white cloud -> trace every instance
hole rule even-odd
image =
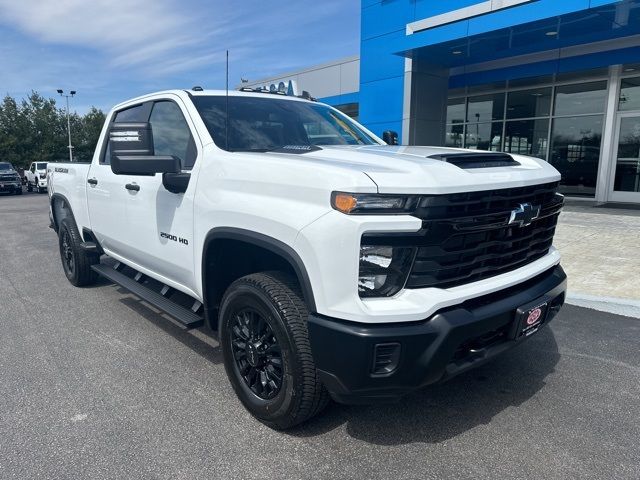
[[[114,65],[123,66],[139,65],[178,49],[197,46],[201,40],[194,34],[195,20],[181,13],[185,11],[168,0],[129,0],[125,1],[99,0],[86,1],[82,0],[0,0],[0,18],[4,23],[44,42],[96,48],[108,54]]]

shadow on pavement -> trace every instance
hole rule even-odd
[[[377,445],[399,445],[419,442],[428,443],[439,443],[453,438],[480,425],[488,424],[494,416],[511,407],[516,407],[530,399],[545,386],[545,378],[553,372],[560,357],[554,335],[550,328],[545,328],[528,341],[476,369],[461,375],[445,383],[427,387],[406,397],[398,403],[369,406],[346,406],[333,403],[317,417],[298,428],[284,433],[298,437],[311,437],[324,434],[343,425],[351,437]],[[117,287],[119,292],[126,296],[119,301],[213,364],[223,364],[222,354],[215,333],[207,328],[189,331],[173,322],[166,316],[151,309],[124,289]]]
[[[131,296],[127,296],[119,301],[143,317],[155,326],[161,329],[205,359],[210,362],[217,365],[223,363],[222,352],[217,342],[217,338],[214,332],[207,327],[202,327],[196,330],[187,330],[183,327],[177,324],[166,315],[161,313],[157,313],[136,297]],[[126,295],[131,295],[131,293],[121,287],[117,287],[119,293]]]
[[[468,372],[445,383],[428,387],[406,397],[398,403],[374,406],[345,406],[333,404],[324,413],[299,428],[288,433],[294,436],[305,437],[320,435],[345,424],[347,433],[354,438],[377,445],[399,445],[419,442],[438,443],[451,439],[477,426],[489,423],[494,416],[511,407],[517,407],[531,398],[545,386],[545,378],[553,371],[560,357],[554,335],[549,328],[545,328],[534,338],[475,370]]]

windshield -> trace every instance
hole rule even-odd
[[[263,152],[291,146],[328,145],[371,145],[379,143],[348,117],[325,105],[273,98],[240,97],[234,96],[228,97],[229,131],[227,138],[225,115],[227,98],[223,96],[195,96],[193,101],[217,146],[228,151],[254,151]]]
[[[43,162],[41,162],[36,164],[36,169],[39,170],[45,170],[47,167],[47,163]]]
[[[13,170],[12,164],[4,162],[0,162],[0,171],[8,171]]]

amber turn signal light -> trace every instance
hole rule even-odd
[[[333,200],[333,204],[334,208],[343,213],[348,214],[357,206],[357,199],[353,195],[346,193],[335,193]]]

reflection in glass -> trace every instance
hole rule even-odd
[[[464,122],[465,114],[465,101],[464,97],[459,99],[449,99],[447,109],[447,124],[462,123]]]
[[[492,151],[500,151],[502,144],[502,136],[503,122],[494,122],[492,123],[470,124],[467,125],[466,134],[466,139],[465,148]]]
[[[335,105],[334,108],[338,109],[343,113],[357,121],[359,116],[359,103],[349,103],[345,104]]]
[[[562,175],[561,184],[561,192],[573,196],[588,196],[593,197],[595,193],[602,137],[603,121],[603,115],[562,118],[555,119],[553,123],[552,140],[550,163],[556,167]]]
[[[550,88],[544,88],[511,92],[508,94],[507,107],[507,118],[511,119],[550,116],[552,89]]]
[[[547,157],[549,119],[541,119],[539,120],[527,120],[506,122],[504,151],[510,153],[534,156],[543,159]]]
[[[496,120],[502,120],[504,117],[504,93],[500,93],[498,94],[494,94],[471,97],[469,97],[467,120],[469,122],[481,123]]]
[[[619,110],[624,111],[640,110],[640,77],[623,79],[621,85],[621,90],[619,104]]]
[[[614,184],[614,191],[640,192],[640,117],[629,117],[621,119],[616,170]]]
[[[464,125],[461,123],[457,124],[446,125],[446,135],[445,146],[450,147],[461,148],[463,147],[464,129]]]
[[[160,101],[154,104],[151,114],[150,121],[152,127],[154,148],[155,155],[172,155],[178,157],[185,168],[191,168],[193,165],[193,155],[189,156],[189,147],[192,142],[190,130],[179,107],[176,103],[169,101]]]
[[[586,114],[603,113],[605,109],[607,81],[595,82],[571,85],[560,86],[556,88],[555,115],[562,116]]]

